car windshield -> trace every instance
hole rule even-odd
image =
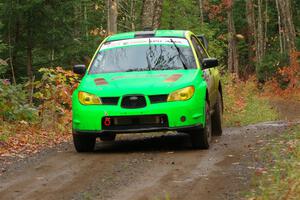
[[[189,69],[195,69],[196,65],[192,50],[187,40],[182,38],[140,38],[136,39],[132,39],[108,42],[102,45],[93,62],[89,71],[89,74],[93,74],[117,72],[146,71],[149,70],[166,70]]]

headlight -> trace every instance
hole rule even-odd
[[[101,101],[100,98],[95,95],[84,92],[79,92],[78,95],[79,102],[84,105],[98,105],[103,103]]]
[[[176,91],[170,94],[169,93],[168,100],[169,101],[182,101],[189,100],[194,94],[195,89],[194,88],[193,86],[189,86],[189,87],[184,88]]]

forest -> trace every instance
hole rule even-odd
[[[190,30],[198,34],[204,34],[210,39],[210,54],[220,59],[222,69],[231,73],[235,73],[242,78],[246,78],[253,74],[257,75],[259,81],[263,82],[271,78],[278,68],[289,65],[292,53],[300,46],[299,32],[300,26],[300,2],[296,0],[196,0],[102,0],[51,1],[39,0],[29,1],[11,0],[7,1],[2,0],[0,4],[0,48],[1,68],[0,72],[3,79],[8,79],[15,84],[39,78],[38,70],[43,67],[52,68],[60,65],[63,69],[70,69],[74,63],[88,63],[98,45],[106,36],[114,33],[150,29],[171,29]]]

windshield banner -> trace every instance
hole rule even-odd
[[[114,48],[118,48],[131,46],[146,45],[150,45],[148,44],[155,45],[174,45],[174,43],[179,46],[184,46],[189,47],[189,44],[187,40],[183,38],[139,38],[135,39],[132,39],[116,41],[108,42],[102,45],[100,51],[106,50]]]

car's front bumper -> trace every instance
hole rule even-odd
[[[171,128],[169,127],[160,128],[156,127],[150,128],[130,129],[123,130],[112,130],[94,131],[89,131],[87,130],[83,131],[77,130],[73,130],[73,134],[76,135],[81,135],[92,136],[97,137],[102,135],[100,134],[119,134],[134,133],[138,133],[157,132],[173,131],[184,132],[188,132],[197,129],[202,129],[203,127],[203,125],[199,124],[200,125],[187,126]]]
[[[73,98],[73,129],[76,132],[93,132],[97,133],[106,132],[114,132],[118,133],[131,132],[159,131],[160,130],[174,130],[181,129],[181,127],[188,127],[203,126],[205,123],[204,105],[205,105],[203,94],[192,97],[192,99],[185,101],[167,102],[152,104],[147,100],[147,106],[143,108],[129,109],[125,109],[119,105],[91,105],[87,106],[79,103],[77,98]],[[167,116],[167,125],[163,127],[133,127],[125,128],[113,130],[105,130],[105,127],[103,127],[103,118],[108,117],[113,117],[117,116],[121,117],[144,116],[148,116],[150,115],[163,115]]]

